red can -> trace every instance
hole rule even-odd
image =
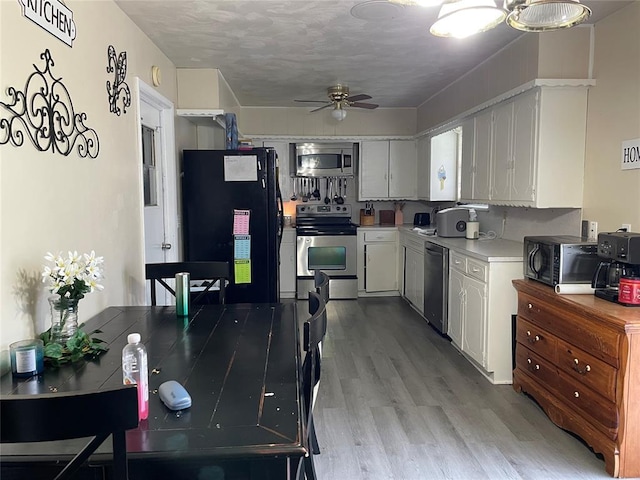
[[[627,305],[636,305],[640,306],[640,277],[621,277],[619,283],[619,297],[618,302]]]

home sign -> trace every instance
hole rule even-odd
[[[73,42],[76,37],[76,26],[73,17],[73,12],[59,0],[18,0],[21,5],[23,15],[71,47]]]
[[[623,170],[636,169],[640,169],[640,138],[632,140],[622,142],[621,169]]]

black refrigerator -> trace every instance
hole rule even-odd
[[[279,253],[283,227],[282,202],[278,181],[277,156],[273,149],[255,148],[248,150],[183,150],[182,179],[183,240],[186,261],[226,261],[230,263],[231,278],[226,291],[226,303],[279,302]]]

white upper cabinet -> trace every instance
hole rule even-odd
[[[460,197],[468,199],[474,198],[474,180],[475,158],[475,125],[476,121],[475,116],[464,120],[461,125],[462,129],[460,180]]]
[[[491,163],[492,151],[492,125],[493,113],[490,108],[479,113],[475,119],[475,134],[474,138],[475,144],[475,152],[473,174],[473,201],[489,202],[490,198],[490,186],[492,162]]]
[[[582,206],[583,184],[583,170],[585,149],[587,93],[586,87],[561,87],[541,86],[480,112],[474,117],[473,140],[474,150],[473,155],[467,154],[471,140],[465,137],[464,130],[472,130],[470,121],[463,123],[463,171],[472,171],[471,186],[468,179],[462,178],[462,200],[502,205],[527,206],[539,208],[578,208]]]
[[[363,141],[361,144],[359,174],[359,195],[361,200],[383,198],[388,198],[388,194],[389,142],[387,141]]]
[[[363,141],[361,145],[359,175],[359,200],[417,199],[416,166],[417,162],[416,143],[412,140],[392,140],[390,141]]]

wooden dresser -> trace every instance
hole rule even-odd
[[[596,451],[604,456],[606,471],[614,477],[640,477],[640,309],[621,306],[589,295],[557,295],[551,287],[531,280],[514,280],[513,284],[518,292],[518,309],[516,337],[516,366],[513,377],[513,386],[516,391],[528,393],[537,401],[555,424],[580,436]]]

